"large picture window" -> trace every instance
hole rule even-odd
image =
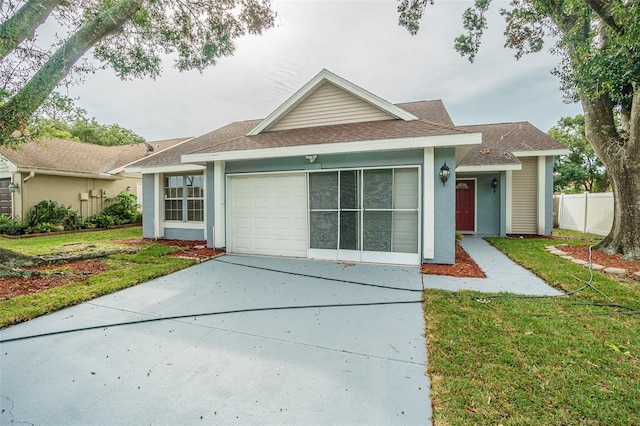
[[[203,178],[203,174],[190,174],[186,175],[165,175],[164,180],[164,206],[165,220],[170,221],[195,222],[200,222],[204,221],[204,201]]]

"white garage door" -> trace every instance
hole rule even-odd
[[[230,203],[228,221],[228,251],[234,253],[297,257],[307,257],[307,210],[306,179],[304,174],[278,174],[280,175],[234,176],[229,178],[228,202]]]

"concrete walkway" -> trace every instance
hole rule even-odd
[[[530,271],[518,265],[497,249],[480,237],[465,236],[461,244],[465,250],[485,273],[487,277],[486,279],[470,278],[457,278],[445,276],[429,275],[424,275],[424,284],[425,288],[441,289],[454,291],[465,290],[471,290],[491,293],[504,292],[528,295],[560,295],[564,293],[551,287],[545,282]]]

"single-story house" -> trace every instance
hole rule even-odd
[[[46,138],[42,140],[22,144],[15,148],[0,147],[0,213],[7,216],[26,218],[31,208],[36,204],[44,200],[53,200],[70,207],[85,218],[100,212],[104,206],[104,199],[118,194],[123,191],[129,191],[141,198],[142,192],[141,177],[140,173],[125,172],[124,167],[146,156],[151,156],[188,139],[174,139],[119,146],[106,146],[60,139]]]
[[[324,69],[264,119],[232,123],[128,166],[127,170],[143,173],[143,233],[146,238],[205,239],[208,245],[233,253],[403,264],[454,263],[455,231],[489,235],[522,234],[549,234],[552,226],[552,156],[567,153],[566,148],[527,122],[477,126],[455,126],[440,100],[393,104]]]

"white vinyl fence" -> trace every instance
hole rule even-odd
[[[563,229],[574,230],[582,232],[604,235],[608,234],[611,228],[613,221],[614,208],[613,193],[592,193],[586,192],[583,194],[562,194],[554,196],[554,204],[557,214],[558,228]]]

